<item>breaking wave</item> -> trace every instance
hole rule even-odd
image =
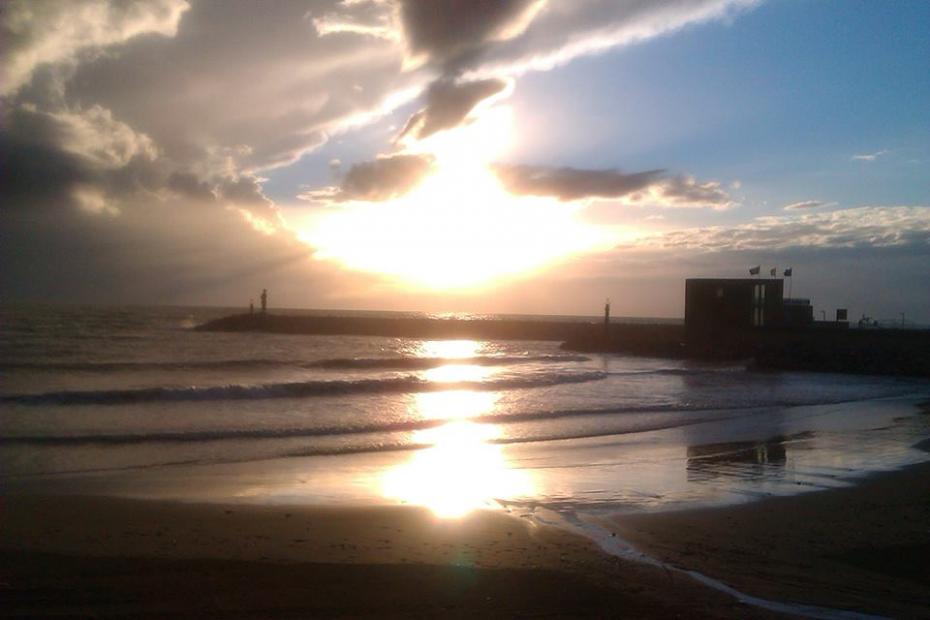
[[[315,369],[350,370],[417,370],[433,368],[451,364],[462,364],[484,366],[494,366],[527,363],[589,362],[589,357],[569,354],[550,355],[502,356],[481,356],[461,358],[423,357],[354,358],[339,358],[307,361],[268,359],[242,359],[179,361],[73,362],[51,362],[47,363],[31,362],[0,362],[0,370],[34,370],[96,372],[142,371],[151,370],[189,370],[194,369],[209,370],[274,368],[281,367]]]
[[[276,439],[409,432],[438,427],[450,423],[446,418],[431,418],[355,425],[278,428],[228,429],[177,431],[160,431],[133,433],[96,433],[76,435],[28,435],[0,437],[0,444],[80,444],[91,443],[114,444],[156,442],[176,443],[246,439]],[[709,413],[723,410],[719,408],[693,407],[686,405],[658,405],[583,409],[553,410],[479,415],[467,418],[469,422],[494,424],[525,422],[587,416],[603,416],[657,412],[674,413]],[[540,437],[532,437],[532,441],[564,439],[575,435],[547,435]],[[681,420],[666,424],[661,424],[646,429],[639,427],[636,432],[682,425]],[[618,434],[616,429],[605,429],[605,434]],[[524,441],[518,438],[511,438],[504,443]],[[704,418],[694,418],[687,423],[699,422]],[[732,409],[758,409],[752,406]]]
[[[587,372],[553,373],[477,381],[435,382],[413,375],[376,379],[307,381],[245,385],[239,384],[205,387],[164,387],[92,391],[61,391],[32,394],[9,395],[0,397],[0,403],[24,405],[113,405],[160,402],[272,399],[281,398],[307,398],[319,396],[457,390],[487,391],[539,387],[570,383],[580,383],[604,379],[607,375],[602,372],[591,371]]]

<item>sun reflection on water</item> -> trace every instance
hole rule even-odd
[[[421,418],[426,419],[461,420],[483,415],[492,412],[500,396],[498,392],[484,392],[465,390],[450,390],[448,391],[415,393],[411,407],[415,408]]]
[[[512,499],[532,493],[534,485],[528,472],[510,467],[502,447],[491,442],[500,436],[499,426],[474,422],[468,419],[492,412],[499,398],[498,392],[451,391],[417,394],[411,405],[417,415],[425,419],[444,419],[450,421],[439,427],[418,431],[413,434],[414,442],[431,446],[415,453],[408,461],[385,472],[380,482],[383,496],[403,502],[427,507],[439,518],[454,518],[461,517],[476,509],[496,506],[498,500]]]
[[[483,380],[493,373],[494,369],[484,366],[464,364],[448,364],[438,367],[429,369],[424,372],[424,377],[431,382],[442,383],[467,382],[475,382]]]
[[[424,341],[417,344],[415,355],[428,358],[457,359],[475,357],[484,347],[484,343],[473,340],[462,339],[460,340],[438,340]]]
[[[483,507],[494,507],[496,500],[509,499],[532,493],[532,481],[527,472],[510,468],[500,446],[487,443],[498,435],[498,429],[494,425],[458,421],[417,433],[416,440],[431,443],[432,447],[416,452],[409,461],[386,472],[382,480],[382,492],[386,497],[429,508],[436,516],[443,518],[457,518]]]

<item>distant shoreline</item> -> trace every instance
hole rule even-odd
[[[684,325],[661,323],[609,323],[557,320],[401,318],[288,315],[247,313],[222,317],[197,326],[197,331],[238,332],[320,335],[347,335],[441,339],[537,340],[562,342],[562,349],[592,353],[611,353],[664,358],[727,361],[746,361],[752,368],[762,370],[791,370],[918,377],[930,377],[930,330],[796,329],[725,330],[708,333],[689,332]]]

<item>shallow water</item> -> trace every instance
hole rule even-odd
[[[177,308],[20,308],[3,308],[0,389],[0,465],[7,490],[35,489],[226,501],[379,502],[427,505],[441,516],[458,516],[478,507],[601,511],[662,510],[712,503],[726,503],[846,484],[868,473],[926,460],[930,455],[911,446],[930,435],[930,419],[914,406],[930,396],[928,381],[806,373],[755,373],[738,366],[564,352],[553,342],[436,341],[390,338],[199,333],[189,327],[227,311]]]

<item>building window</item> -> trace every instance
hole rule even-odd
[[[756,284],[753,286],[752,321],[753,326],[759,327],[764,326],[765,284]]]

